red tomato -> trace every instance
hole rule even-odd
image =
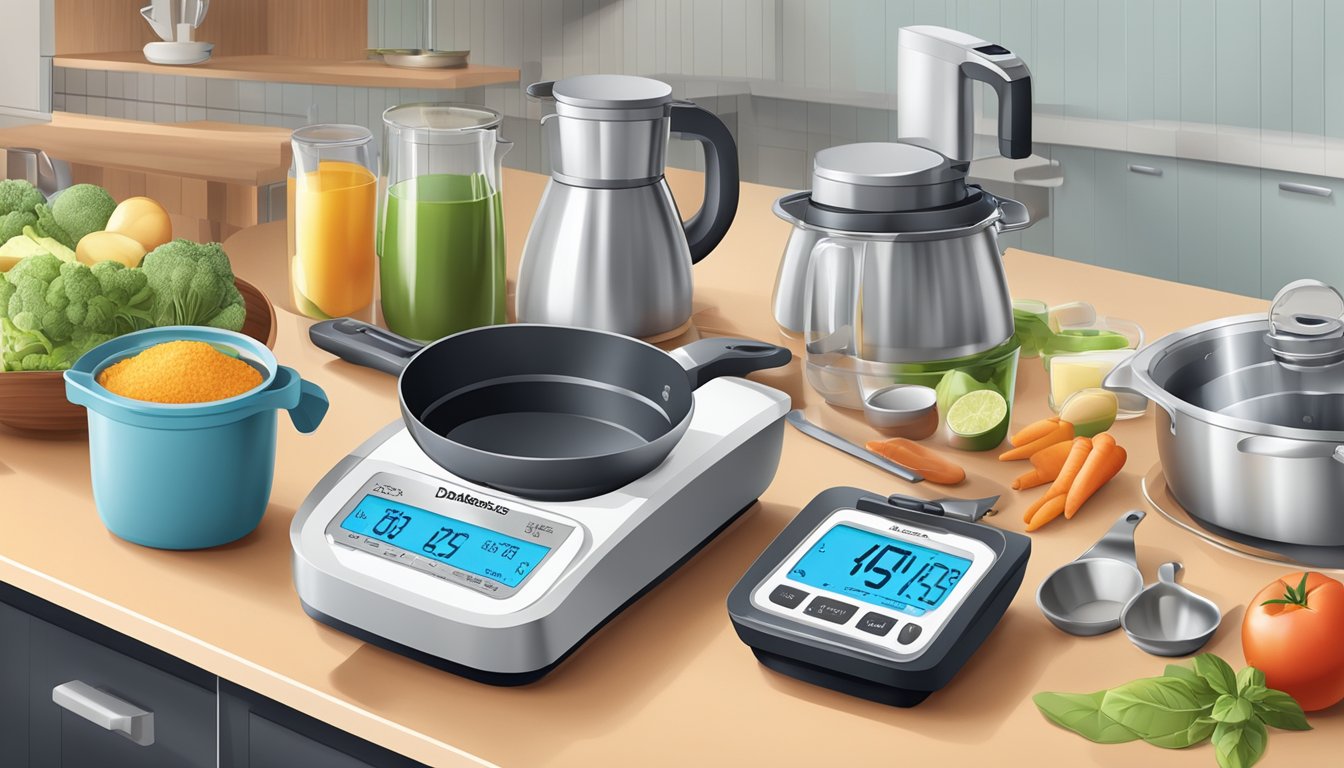
[[[1242,643],[1246,663],[1264,672],[1267,686],[1292,695],[1305,711],[1316,711],[1328,708],[1344,699],[1344,583],[1314,572],[1307,573],[1304,592],[1298,592],[1304,574],[1299,572],[1284,576],[1262,589],[1248,605],[1242,628]],[[1265,601],[1284,601],[1265,605]]]

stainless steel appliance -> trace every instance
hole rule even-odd
[[[692,294],[690,267],[710,253],[721,240],[735,216],[738,198],[737,148],[727,127],[713,114],[689,102],[673,100],[670,85],[652,79],[620,75],[587,75],[531,85],[527,93],[536,98],[554,98],[556,111],[541,121],[549,142],[552,173],[526,240],[517,289],[517,317],[520,322],[574,325],[646,338],[675,333],[690,321]],[[684,224],[663,175],[669,132],[699,140],[705,151],[705,194],[702,208]]]
[[[821,245],[841,244],[863,257],[862,275],[855,275],[864,293],[861,358],[882,362],[943,359],[988,350],[1012,335],[1012,314],[996,234],[1026,227],[1031,222],[1024,206],[967,184],[974,114],[971,108],[970,83],[974,78],[994,82],[1000,93],[999,152],[1012,158],[1027,157],[1031,150],[1031,80],[1026,65],[1004,48],[938,26],[902,28],[899,39],[898,142],[856,144],[822,150],[814,159],[813,190],[780,198],[774,211],[794,225],[777,276],[773,304],[775,321],[788,333],[802,333],[809,308],[806,299],[808,273]]]
[[[1144,395],[1157,404],[1156,435],[1162,465],[1171,494],[1195,520],[1238,534],[1274,542],[1325,547],[1344,545],[1344,378],[1344,297],[1321,282],[1305,280],[1289,284],[1278,293],[1268,316],[1246,315],[1205,322],[1163,337],[1114,369],[1104,382],[1107,388]]]

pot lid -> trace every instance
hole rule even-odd
[[[967,164],[950,162],[947,157],[926,148],[899,142],[867,142],[832,147],[816,152],[813,165],[813,199],[820,204],[850,210],[882,212],[911,211],[945,206],[958,202],[967,196],[965,181]]]
[[[551,94],[558,103],[586,109],[640,109],[660,106],[672,102],[672,87],[666,83],[654,79],[627,75],[583,75],[556,81],[551,88]]]
[[[1336,289],[1317,280],[1303,279],[1285,285],[1275,296],[1269,315],[1269,331],[1266,335],[1266,342],[1281,362],[1297,365],[1327,365],[1344,359],[1344,299]]]

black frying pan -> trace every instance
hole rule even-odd
[[[460,478],[536,500],[571,500],[589,498],[621,487],[653,470],[664,460],[688,428],[693,408],[692,391],[707,380],[786,365],[792,357],[787,349],[760,342],[720,338],[697,341],[669,353],[632,338],[601,331],[559,326],[522,324],[488,326],[461,332],[424,346],[377,327],[348,318],[314,323],[309,332],[314,344],[352,363],[399,375],[399,395],[404,420],[413,438],[430,458]]]

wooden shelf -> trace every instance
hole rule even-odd
[[[391,67],[377,60],[338,61],[265,54],[214,57],[205,63],[186,66],[157,65],[147,62],[141,51],[126,52],[58,55],[54,60],[55,67],[241,80],[364,87],[459,89],[519,81],[519,69],[473,64],[461,69],[408,69]]]

